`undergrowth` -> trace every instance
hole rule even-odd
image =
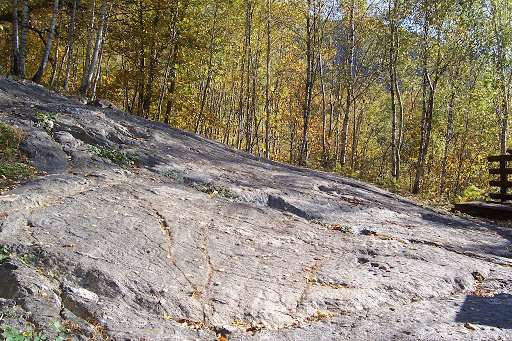
[[[212,197],[217,196],[229,199],[235,200],[239,198],[237,194],[225,186],[223,185],[207,185],[199,189],[200,191],[208,194]]]
[[[23,132],[10,126],[0,121],[0,194],[2,194],[18,185],[36,174],[37,172],[35,168],[31,166],[29,160],[20,152],[19,147],[23,139]]]
[[[130,168],[135,166],[135,162],[138,158],[138,156],[120,151],[119,149],[109,149],[102,147],[89,144],[88,143],[88,147],[93,154],[100,157],[107,159],[116,164],[122,168]]]
[[[12,254],[6,247],[2,247],[1,249],[0,247],[0,263],[1,263],[12,257],[16,257],[22,260],[25,264],[29,264],[28,256],[27,254],[21,255],[23,256]]]
[[[19,331],[4,323],[0,325],[0,335],[2,336],[2,340],[9,341],[35,341],[46,340],[49,338],[41,332],[37,332],[30,329],[23,331]]]
[[[167,169],[160,172],[160,176],[169,179],[173,182],[177,183],[182,184],[184,183],[184,179],[182,175],[177,171],[172,169]]]

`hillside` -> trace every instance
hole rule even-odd
[[[0,264],[0,323],[21,331],[33,326],[53,339],[58,335],[50,323],[61,322],[71,339],[158,340],[386,340],[394,339],[427,340],[503,340],[512,338],[512,230],[435,211],[367,184],[323,172],[294,167],[262,159],[190,133],[124,113],[99,100],[94,107],[46,90],[42,86],[0,78],[0,120],[23,130],[26,137],[22,149],[43,174],[0,197],[0,245],[13,254]]]

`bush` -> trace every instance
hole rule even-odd
[[[100,157],[107,159],[116,164],[122,168],[126,168],[133,167],[135,162],[138,158],[138,156],[127,153],[122,152],[116,148],[117,149],[108,149],[98,146],[88,144],[88,147],[93,154]]]
[[[36,174],[36,170],[23,155],[19,152],[19,146],[23,139],[23,135],[21,131],[0,122],[0,194],[12,188]]]
[[[480,189],[473,185],[472,185],[467,188],[460,194],[456,196],[455,202],[459,202],[478,201],[485,201],[489,200],[489,191],[487,190]]]

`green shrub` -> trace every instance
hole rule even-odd
[[[34,341],[47,340],[47,336],[40,332],[36,332],[30,329],[23,331],[19,331],[15,330],[10,326],[5,324],[0,325],[1,336],[3,337],[5,341]]]
[[[88,143],[88,147],[93,154],[100,157],[107,159],[114,163],[123,168],[134,167],[134,163],[138,158],[138,156],[127,153],[122,152],[117,149],[109,149],[102,147],[89,144]]]
[[[49,135],[52,135],[55,122],[59,115],[60,114],[48,112],[46,113],[38,113],[36,114],[37,122],[37,126],[44,129]]]
[[[487,190],[480,189],[473,185],[472,185],[467,188],[460,194],[456,196],[455,202],[459,202],[478,201],[484,201],[489,200],[489,191]]]
[[[184,179],[182,175],[177,171],[172,169],[165,169],[167,170],[163,170],[158,174],[163,177],[171,180],[176,183],[182,184],[184,183]]]
[[[29,161],[20,153],[19,146],[23,139],[22,131],[11,127],[0,121],[0,195],[5,191],[14,187],[21,182],[28,179],[36,174],[36,169],[30,165]]]
[[[234,199],[232,200],[238,199],[238,195],[234,192],[223,185],[210,185],[206,186],[203,186],[200,190],[200,191],[208,194],[212,197],[217,196],[229,199]]]

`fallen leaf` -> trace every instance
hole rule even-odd
[[[468,329],[472,330],[476,330],[476,329],[471,323],[467,322],[463,325]]]

